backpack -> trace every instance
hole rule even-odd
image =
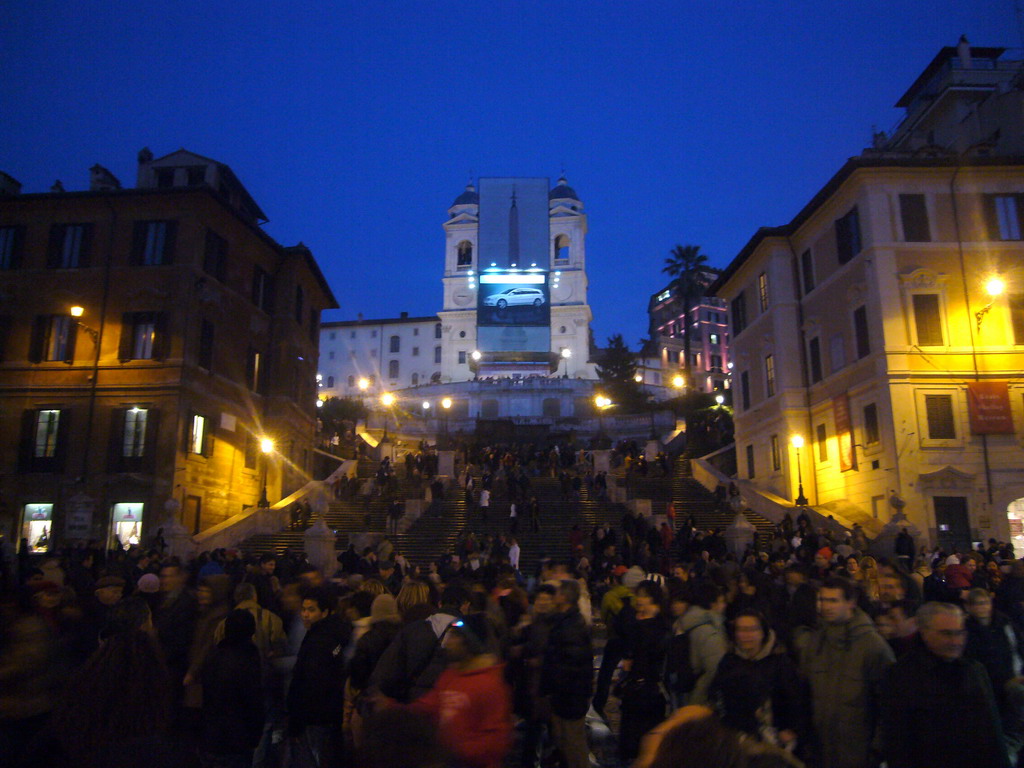
[[[694,628],[681,633],[670,636],[666,641],[666,648],[663,681],[666,688],[669,692],[676,694],[686,694],[692,691],[700,676],[693,668],[691,660],[689,632]]]

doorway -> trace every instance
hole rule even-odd
[[[183,525],[188,528],[191,525],[193,535],[198,534],[201,529],[201,497],[190,495],[186,497],[183,513]]]
[[[962,552],[969,552],[971,548],[971,534],[966,497],[954,496],[935,496],[934,502],[937,536],[937,543],[942,550],[948,553],[955,548]]]

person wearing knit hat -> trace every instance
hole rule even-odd
[[[622,577],[622,584],[630,590],[634,589],[638,584],[644,580],[645,575],[643,569],[636,565],[633,565]]]
[[[371,606],[370,619],[372,624],[385,621],[401,622],[401,616],[398,610],[395,597],[388,593],[375,596]]]

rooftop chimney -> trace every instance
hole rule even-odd
[[[66,191],[62,183],[58,178],[50,188],[50,192],[57,193],[62,193]]]
[[[407,311],[403,311],[401,312],[400,313],[400,319],[407,319],[408,317],[408,313]]]
[[[90,191],[104,191],[117,190],[121,189],[121,184],[117,178],[107,169],[99,164],[90,167]]]
[[[960,60],[962,69],[972,69],[971,47],[965,35],[961,35],[957,48],[957,53]]]

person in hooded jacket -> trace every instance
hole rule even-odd
[[[721,660],[710,688],[709,697],[720,713],[724,724],[762,740],[792,748],[806,732],[809,724],[805,693],[798,679],[796,667],[777,639],[765,616],[756,610],[745,610],[738,613],[732,624],[732,648]]]
[[[677,694],[685,694],[685,704],[705,704],[708,700],[708,691],[716,673],[720,661],[727,651],[728,646],[724,623],[724,613],[726,606],[726,598],[722,589],[708,582],[700,582],[692,588],[692,601],[684,614],[677,619],[673,627],[674,634],[688,634],[690,667],[697,680],[690,691],[676,691]]]
[[[262,735],[264,720],[264,712],[261,679],[261,655],[253,640],[257,622],[246,608],[235,608],[223,621],[223,638],[209,654],[201,672],[203,691],[203,733],[201,747],[206,756],[205,764],[213,768],[244,768],[252,765],[254,751]]]

